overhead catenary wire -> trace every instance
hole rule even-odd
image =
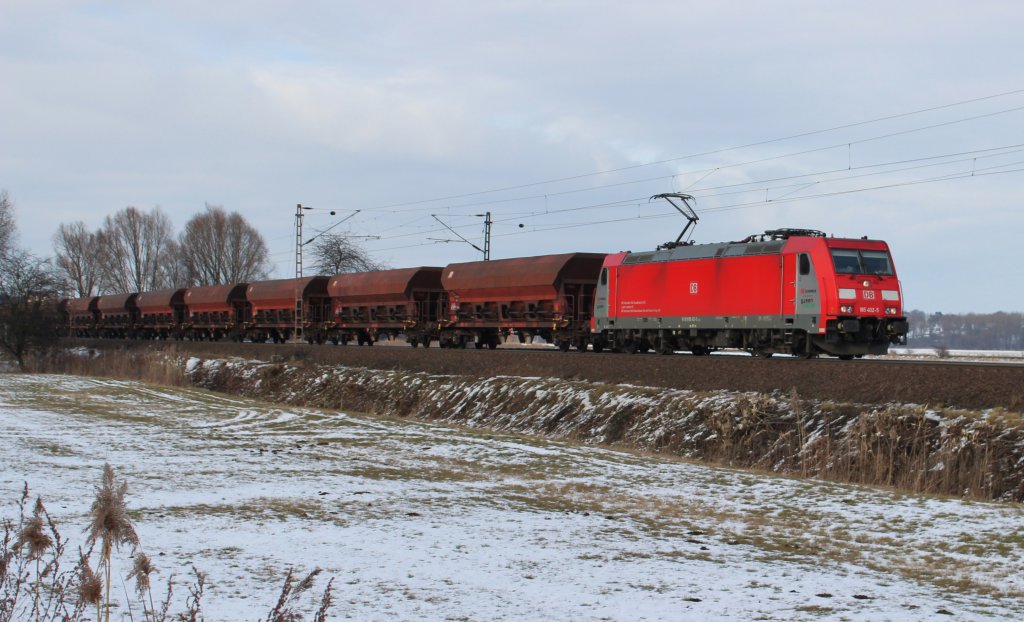
[[[742,210],[771,204],[788,203],[880,190],[977,177],[1024,172],[1024,167],[1009,170],[967,171],[920,180],[914,180],[817,194],[798,197],[790,197],[778,200],[764,200],[740,203],[703,209],[702,213]],[[535,231],[513,231],[505,233],[497,233],[492,236],[500,238],[569,229],[624,223],[640,220],[655,220],[678,217],[675,212],[663,212],[655,214],[582,222],[552,224],[552,225],[537,227]],[[431,246],[433,242],[405,244],[376,250],[381,252]],[[640,201],[634,200],[619,202],[620,205],[633,205],[642,206],[646,200]],[[1004,164],[991,168],[1001,168],[1012,164]],[[1023,160],[1016,164],[1024,164]]]
[[[769,139],[757,141],[735,146],[716,149],[626,166],[533,182],[425,199],[387,204],[363,208],[365,211],[403,207],[476,196],[570,181],[664,164],[695,158],[708,156],[828,133],[917,115],[1024,93],[1024,88],[1004,92],[906,112],[900,113]],[[829,148],[844,147],[849,145],[892,137],[994,116],[1024,109],[1022,106],[961,119],[954,120],[913,129],[855,141],[847,141]]]
[[[645,201],[648,194],[615,201],[603,201],[563,208],[549,205],[552,198],[668,180],[677,180],[688,175],[699,175],[698,179],[684,185],[687,192],[704,199],[757,191],[767,193],[762,200],[704,207],[702,213],[746,208],[760,205],[810,199],[968,177],[1017,172],[1016,170],[955,173],[927,180],[902,181],[889,184],[803,195],[808,188],[877,175],[884,175],[933,166],[946,166],[966,161],[952,158],[970,155],[980,158],[1008,156],[1024,144],[1018,144],[854,166],[852,146],[889,139],[1013,113],[1024,110],[1024,106],[1017,106],[869,136],[737,162],[727,162],[695,170],[560,190],[549,189],[541,194],[498,198],[445,205],[435,205],[441,201],[484,196],[510,190],[534,187],[632,170],[834,132],[1024,93],[1024,88],[1005,92],[897,114],[708,151],[583,174],[435,198],[363,208],[359,221],[386,222],[383,215],[416,212],[446,212],[450,218],[471,217],[458,210],[498,204],[504,205],[544,200],[544,211],[518,209],[514,212],[505,210],[494,220],[495,224],[530,219],[530,229],[494,234],[499,237],[537,233],[565,228],[578,228],[650,218],[645,216],[567,223],[543,223],[537,221],[561,214],[593,210],[618,209]],[[710,186],[699,186],[718,172],[842,148],[846,151],[843,166],[826,168],[812,172]],[[382,241],[406,239],[441,232],[438,228],[424,229],[421,223],[430,216],[424,214],[413,219],[377,231]],[[814,178],[936,160],[933,164],[813,180]],[[374,253],[434,244],[426,242],[375,249]],[[774,186],[765,186],[777,182],[806,180],[805,182]],[[464,230],[479,223],[452,226]],[[785,191],[781,196],[770,196],[773,191]]]

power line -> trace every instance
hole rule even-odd
[[[681,156],[610,169],[535,182],[525,183],[497,188],[406,202],[396,203],[364,208],[366,210],[375,210],[409,206],[483,195],[580,179],[641,168],[722,153],[838,131],[955,107],[1024,93],[1024,88],[1010,91],[892,115],[815,130],[804,132],[782,137],[757,141],[737,146],[723,148]],[[842,146],[897,136],[915,131],[920,131],[1011,112],[1024,108],[1023,106],[1011,109],[933,125],[922,128],[889,134],[869,139],[841,143]]]
[[[469,203],[462,203],[446,207],[450,209],[459,209],[524,201],[600,190],[674,178],[686,175],[704,173],[705,178],[711,174],[722,170],[739,168],[804,155],[823,152],[886,139],[1016,112],[1024,110],[1024,105],[1011,108],[875,136],[749,160],[714,167],[659,176],[567,190],[549,192],[542,194]],[[430,199],[376,208],[364,208],[364,211],[379,210],[394,207],[419,205],[447,199],[482,195],[490,193],[541,185],[550,182],[538,182],[498,190],[477,192],[438,199]],[[564,181],[657,164],[665,163],[709,154],[744,148],[744,146],[667,160],[585,175],[577,176],[554,181]],[[416,207],[405,210],[396,210],[390,213],[403,213],[414,212],[438,208],[424,207]],[[747,145],[754,146],[788,139],[784,138]],[[798,136],[812,135],[832,130],[822,130],[803,134]],[[884,119],[900,117],[916,113],[907,113]],[[862,125],[871,122],[863,122],[842,127]]]
[[[788,203],[888,189],[977,177],[983,177],[1020,172],[1024,172],[1024,167],[1007,170],[993,170],[1010,166],[1024,164],[1024,160],[985,168],[922,179],[817,194],[776,200],[766,200],[740,203],[703,209],[701,213],[742,210],[769,204]],[[640,220],[656,220],[676,217],[675,212],[654,214],[574,223],[565,223],[543,226],[533,231],[515,231],[493,235],[496,237],[506,237],[536,233],[544,233],[561,230],[623,223]],[[390,247],[377,250],[380,252],[405,249],[432,245],[431,242]],[[630,202],[620,202],[620,205],[634,204],[641,208],[645,203],[634,200]]]

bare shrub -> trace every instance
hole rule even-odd
[[[90,512],[91,519],[87,541],[99,546],[99,573],[93,570],[92,560],[95,546],[79,552],[77,562],[72,569],[64,569],[66,544],[40,498],[29,513],[29,489],[26,483],[17,503],[17,519],[3,519],[0,543],[0,622],[86,622],[85,609],[95,607],[95,621],[110,619],[111,554],[122,545],[138,546],[139,539],[127,515],[126,482],[118,482],[112,467],[107,463]],[[139,552],[134,555],[132,571],[120,580],[135,580],[136,593],[149,604],[143,607],[142,622],[167,622],[173,593],[172,578],[168,578],[166,598],[158,608],[154,606],[151,590],[152,575],[157,571],[146,554]],[[295,600],[311,588],[321,569],[316,569],[298,582],[290,569],[280,596],[267,620],[277,622],[296,622],[304,618]],[[183,610],[173,619],[185,622],[203,621],[202,603],[208,577],[192,565],[192,576]],[[314,617],[314,622],[324,622],[332,600],[333,580],[328,582]],[[128,618],[135,620],[129,607]]]

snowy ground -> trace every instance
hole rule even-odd
[[[210,577],[203,605],[207,620],[256,620],[272,606],[287,568],[320,568],[335,578],[336,596],[330,619],[391,620],[813,620],[925,620],[950,614],[959,621],[1024,618],[1024,507],[909,496],[858,487],[764,476],[570,444],[314,410],[282,408],[195,390],[154,388],[133,383],[52,376],[0,375],[0,499],[9,518],[25,480],[56,516],[65,535],[80,542],[93,489],[107,460],[129,484],[129,501],[144,550],[154,557],[162,575],[185,580],[191,563]]]

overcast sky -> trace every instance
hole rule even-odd
[[[164,209],[178,229],[207,203],[239,211],[266,236],[280,277],[294,276],[294,215],[297,202],[314,207],[305,220],[307,238],[360,209],[338,228],[359,237],[372,256],[394,267],[476,260],[481,253],[454,238],[431,213],[481,247],[484,211],[493,215],[493,258],[579,251],[645,250],[676,237],[685,223],[670,206],[646,198],[662,192],[687,192],[697,197],[697,242],[729,241],[776,227],[816,228],[837,236],[881,238],[890,242],[909,308],[948,312],[1024,311],[1024,8],[1021,2],[620,2],[557,0],[538,2],[63,2],[4,0],[0,5],[0,185],[14,199],[21,243],[41,255],[52,254],[51,238],[59,223],[82,220],[92,229],[124,206]]]

